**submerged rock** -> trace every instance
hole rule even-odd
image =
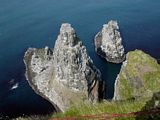
[[[155,59],[150,56],[147,54],[139,50],[135,50],[128,53],[126,57],[126,60],[123,64],[119,74],[116,80],[115,85],[114,100],[119,100],[136,99],[150,97],[152,97],[154,93],[159,92],[160,90],[160,85],[159,87],[160,81],[160,66]]]
[[[122,44],[122,39],[120,35],[118,23],[115,21],[109,21],[108,24],[104,24],[102,29],[95,37],[95,49],[98,55],[99,55],[104,58],[109,62],[116,63],[120,63],[124,61],[125,59],[124,48]]]
[[[28,81],[30,85],[34,90],[37,93],[52,103],[57,110],[64,111],[73,104],[77,104],[81,102],[87,101],[88,99],[93,102],[98,101],[102,95],[103,97],[101,75],[100,71],[96,68],[91,59],[87,54],[86,48],[77,36],[74,29],[67,23],[63,23],[60,29],[60,33],[56,41],[54,49],[51,49],[47,47],[44,49],[29,48],[25,54],[24,60],[26,67],[26,76]]]

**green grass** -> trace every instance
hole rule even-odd
[[[60,113],[53,115],[53,118],[57,118],[72,117],[77,117],[78,119],[78,116],[91,115],[109,114],[125,114],[127,113],[141,111],[142,107],[146,105],[145,104],[148,99],[145,100],[133,101],[132,100],[128,101],[114,102],[115,101],[111,102],[106,101],[101,103],[93,104],[85,103],[87,104],[82,104],[75,106],[72,107],[65,112],[64,113]],[[127,117],[127,120],[134,120],[135,118],[135,116],[130,116],[132,117]],[[126,118],[122,118],[120,119],[124,119]]]

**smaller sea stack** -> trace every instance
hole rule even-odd
[[[122,44],[122,40],[119,30],[118,32],[119,28],[118,23],[115,21],[112,20],[107,23],[109,24],[104,24],[102,29],[95,37],[95,49],[98,55],[99,55],[104,58],[109,62],[116,63],[120,63],[124,61],[125,59],[125,57],[124,48]]]

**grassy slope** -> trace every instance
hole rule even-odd
[[[78,116],[87,115],[96,115],[109,114],[107,115],[116,114],[124,114],[134,112],[141,111],[142,107],[144,106],[146,102],[145,101],[147,101],[147,99],[144,101],[145,100],[133,101],[129,101],[113,102],[108,102],[106,101],[101,103],[93,104],[82,104],[78,106],[74,106],[69,109],[64,113],[60,113],[52,116],[54,117],[52,118],[56,118],[73,117],[77,117],[78,119]],[[135,120],[135,116],[131,116],[126,118],[128,120]],[[126,119],[124,118],[115,118],[119,120],[120,119]]]

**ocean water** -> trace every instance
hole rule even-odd
[[[102,73],[102,77],[106,82],[106,98],[110,100],[113,96],[115,79],[120,69],[121,64],[112,64],[107,62],[96,54],[94,50],[94,42],[93,42],[95,34],[102,28],[102,25],[110,20],[117,20],[119,24],[126,52],[136,49],[141,49],[156,58],[160,58],[160,19],[160,0],[88,0],[25,0],[0,0],[0,116],[3,115],[13,116],[25,114],[45,114],[53,111],[53,106],[49,103],[39,96],[35,94],[28,84],[24,77],[25,69],[23,61],[23,57],[24,53],[28,47],[32,47],[41,48],[46,46],[53,47],[60,28],[61,23],[68,22],[72,24],[80,38],[86,46],[88,53]]]

